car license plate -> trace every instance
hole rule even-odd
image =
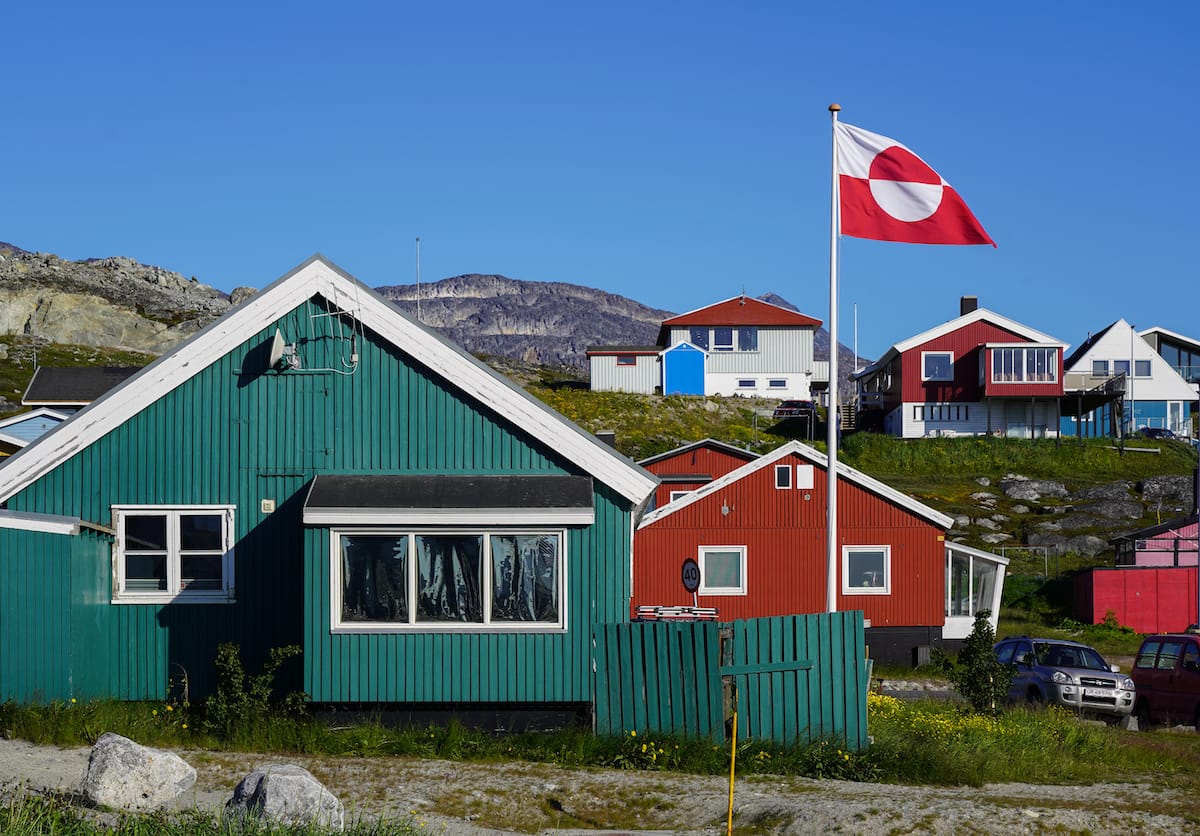
[[[1114,693],[1110,690],[1101,688],[1084,688],[1084,697],[1112,697]]]

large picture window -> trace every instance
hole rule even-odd
[[[948,351],[938,351],[936,352],[922,352],[922,358],[923,368],[922,379],[926,381],[950,381],[954,380],[953,367],[953,353]]]
[[[842,594],[890,594],[890,546],[844,546],[842,553]]]
[[[114,544],[114,602],[145,603],[193,602],[198,603],[220,603],[232,601],[234,592],[233,528],[234,506],[117,506],[112,509],[116,538]]]
[[[1008,348],[992,348],[992,383],[1057,383],[1058,361],[1058,349],[1037,347],[1025,348],[1016,347]]]
[[[522,531],[333,531],[332,581],[334,596],[334,629],[360,631],[470,629],[499,630],[561,628],[566,625],[563,603],[565,576],[562,532]]]

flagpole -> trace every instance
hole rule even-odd
[[[837,260],[839,192],[836,127],[840,105],[835,103],[828,108],[831,114],[832,160],[830,247],[830,290],[829,345],[829,393],[827,415],[827,544],[826,611],[830,613],[837,611],[838,526],[837,507],[837,445],[840,422],[838,402],[838,271]]]

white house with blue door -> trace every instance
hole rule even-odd
[[[1118,401],[1111,402],[1080,417],[1065,415],[1061,418],[1060,431],[1065,436],[1102,436],[1111,434],[1118,429],[1128,434],[1147,428],[1167,429],[1180,436],[1191,436],[1191,405],[1196,396],[1193,388],[1125,319],[1120,319],[1086,339],[1064,362],[1064,371],[1072,389],[1095,389],[1114,379],[1124,379],[1123,411],[1115,421],[1110,411],[1118,407]]]
[[[653,357],[656,375],[648,372],[651,356],[646,347],[595,346],[587,349],[592,390],[713,396],[741,395],[780,398],[815,398],[814,391],[828,388],[828,363],[817,363],[814,357],[814,336],[822,321],[790,309],[743,295],[663,320]]]

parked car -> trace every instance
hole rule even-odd
[[[816,413],[816,406],[813,400],[796,400],[784,400],[777,406],[773,412],[773,418],[780,419],[803,417],[812,418]]]
[[[1166,428],[1150,427],[1143,427],[1138,430],[1139,434],[1146,438],[1153,439],[1175,439],[1179,437],[1171,430]]]
[[[1129,676],[1121,674],[1117,666],[1108,664],[1098,651],[1087,645],[1067,640],[1022,637],[1004,639],[993,647],[1000,662],[1014,666],[1014,675],[1008,693],[1009,700],[1041,704],[1056,704],[1083,713],[1117,721],[1131,714],[1135,703],[1135,682]]]
[[[1190,628],[1188,633],[1150,635],[1144,639],[1136,657],[1132,674],[1137,686],[1137,698],[1135,713],[1139,721],[1139,728],[1146,728],[1155,723],[1179,723],[1200,725],[1200,631],[1191,632],[1194,628]]]

